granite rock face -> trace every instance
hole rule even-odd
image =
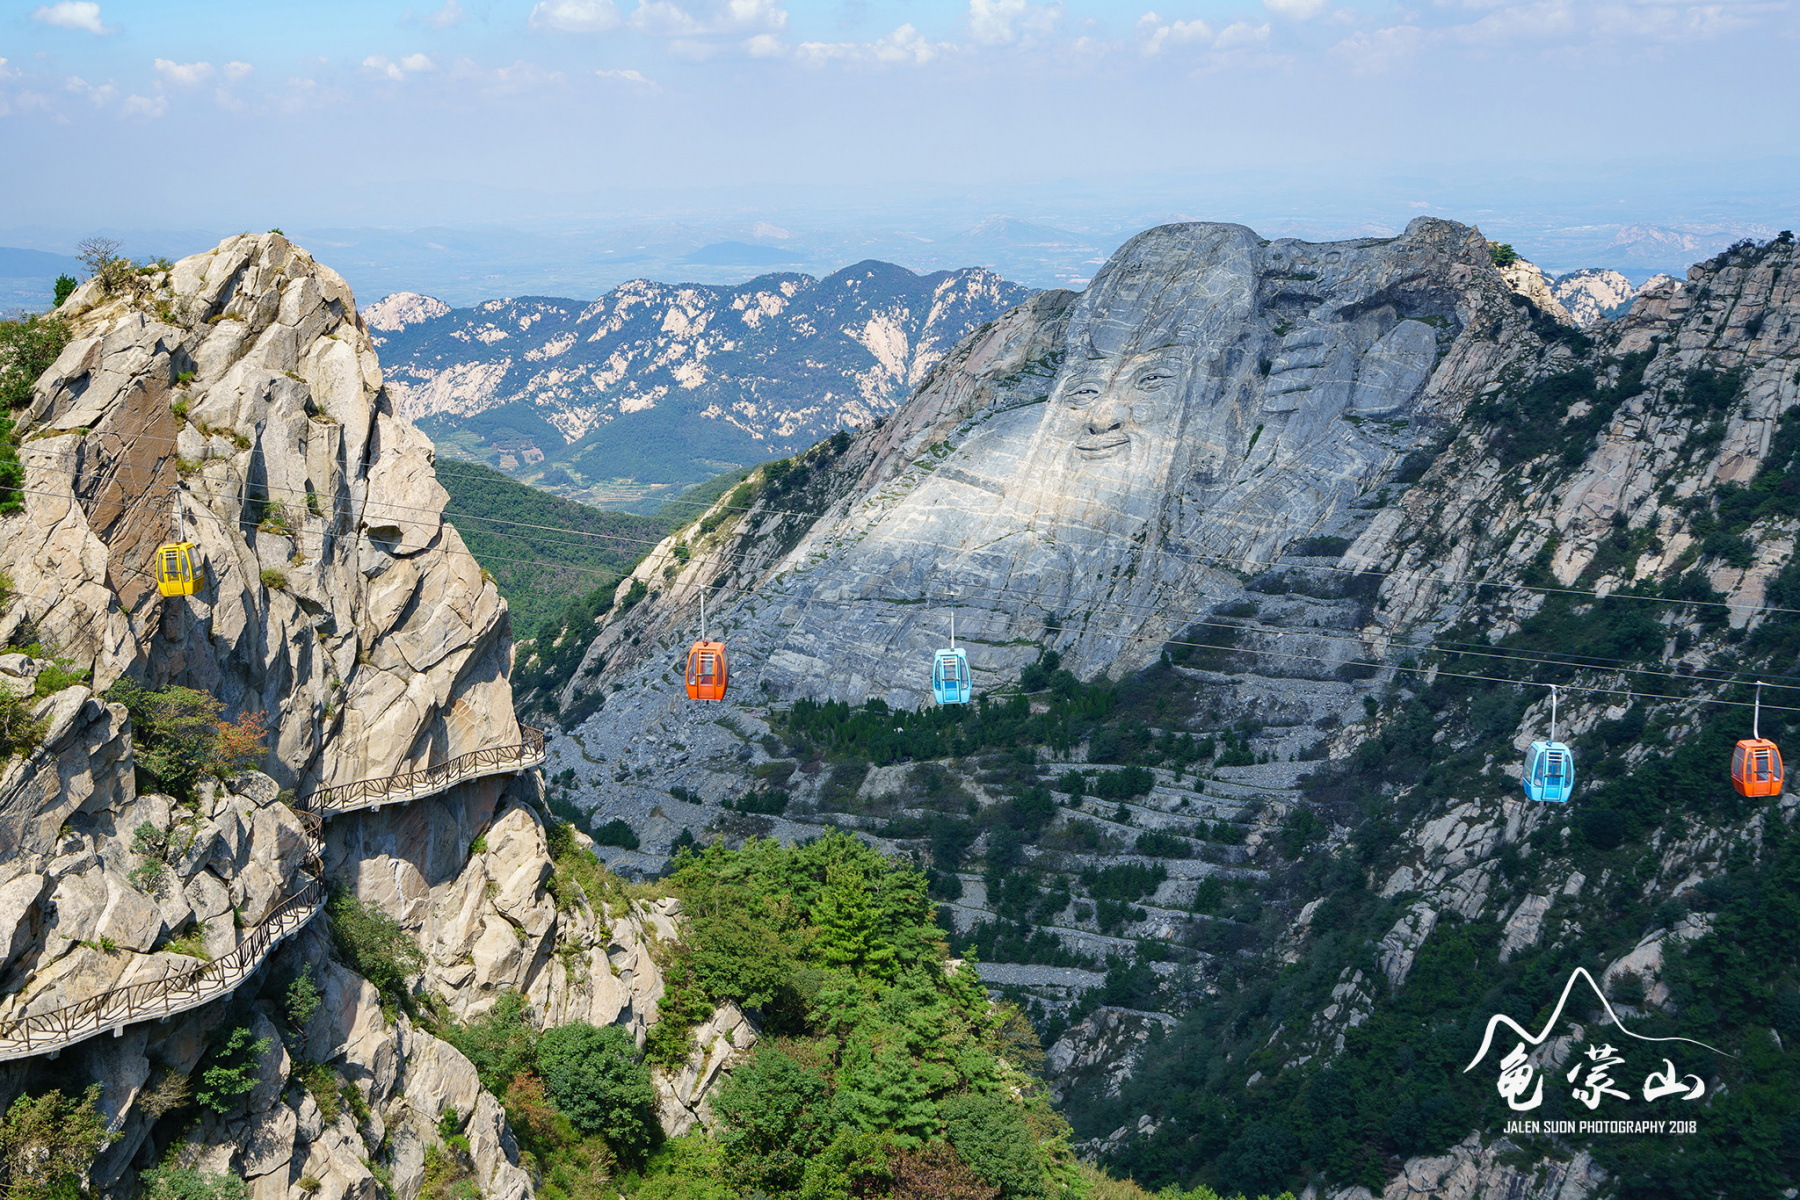
[[[43,378],[20,422],[27,487],[24,512],[0,519],[0,563],[19,592],[0,616],[0,638],[28,623],[44,643],[92,674],[99,691],[127,673],[152,686],[178,683],[217,695],[232,715],[262,711],[275,726],[266,771],[301,794],[320,785],[391,774],[485,745],[515,740],[506,676],[511,650],[504,604],[441,513],[446,497],[431,475],[431,445],[391,410],[369,334],[342,279],[278,234],[236,237],[108,294],[97,281],[82,286],[61,308],[75,336]],[[156,546],[179,538],[199,545],[205,584],[193,597],[161,597],[153,573]]]
[[[902,784],[874,769],[853,797],[822,803],[828,764],[787,762],[768,706],[801,696],[920,705],[931,648],[948,642],[950,610],[981,690],[1009,683],[1046,647],[1087,679],[1153,663],[1168,642],[1228,643],[1204,665],[1170,664],[1215,710],[1177,727],[1199,733],[1254,721],[1255,764],[1212,768],[1202,782],[1158,766],[1154,791],[1129,809],[1084,802],[1081,816],[1116,840],[1090,855],[1060,851],[1045,872],[1098,865],[1150,829],[1178,833],[1193,816],[1237,823],[1244,841],[1166,862],[1170,877],[1123,936],[1177,939],[1199,923],[1181,904],[1202,872],[1260,888],[1283,874],[1279,825],[1307,797],[1295,782],[1313,761],[1343,763],[1368,747],[1421,691],[1412,667],[1447,630],[1497,643],[1542,608],[1546,587],[1605,595],[1636,581],[1687,582],[1719,592],[1730,609],[1658,610],[1674,671],[1703,669],[1764,620],[1764,593],[1796,548],[1793,517],[1773,506],[1722,553],[1707,543],[1715,491],[1755,479],[1800,395],[1800,268],[1792,238],[1732,250],[1638,293],[1628,313],[1580,331],[1538,293],[1542,273],[1502,277],[1474,230],[1423,220],[1391,243],[1267,244],[1235,226],[1181,226],[1152,231],[1124,246],[1084,294],[1042,293],[957,347],[893,416],[843,449],[820,446],[742,512],[722,505],[655,551],[636,574],[642,601],[607,613],[562,702],[594,713],[553,744],[550,769],[576,767],[575,801],[664,838],[676,828],[799,837],[826,821],[854,824],[892,851],[930,853],[928,840],[883,833],[928,809],[875,803]],[[1325,1003],[1257,1027],[1254,1086],[1344,1052],[1347,1033],[1417,980],[1416,964],[1466,921],[1502,930],[1494,955],[1510,962],[1569,947],[1605,923],[1618,878],[1584,876],[1557,831],[1567,816],[1518,799],[1519,754],[1550,722],[1548,698],[1530,693],[1498,734],[1455,706],[1426,714],[1445,760],[1471,753],[1481,787],[1430,796],[1395,785],[1398,820],[1365,886],[1393,904],[1361,965],[1343,966]],[[1399,1166],[1385,1195],[1588,1196],[1609,1186],[1591,1160],[1518,1162],[1504,1142],[1476,1140]],[[1778,811],[1729,814],[1659,830],[1640,887],[1647,903],[1684,899],[1797,807],[1790,796]],[[1094,1027],[1057,1044],[1056,1086],[1113,1088],[1128,1079],[1135,1042]],[[717,707],[686,702],[679,671],[706,593],[710,630],[732,648],[734,697]],[[1629,673],[1596,667],[1558,712],[1564,737],[1576,742],[1631,711]],[[1697,927],[1654,930],[1607,952],[1607,978],[1636,975],[1649,1005],[1667,1001],[1662,963]],[[1260,892],[1291,926],[1272,952],[1302,961],[1328,934],[1307,925],[1330,897],[1272,886]],[[781,817],[721,809],[720,801],[755,785],[757,769],[781,770],[793,802]],[[1041,922],[1069,947],[1096,956],[1129,947],[1068,910]],[[1086,1148],[1129,1164],[1132,1144],[1167,1136],[1149,1116]],[[1699,692],[1655,709],[1675,742],[1700,727]],[[960,927],[997,916],[972,870],[953,913]],[[1523,399],[1560,386],[1592,397],[1522,418]],[[943,767],[981,810],[1004,800],[952,761]],[[1202,1003],[1221,965],[1200,954],[1187,1003]],[[1612,764],[1627,773],[1655,750],[1626,741]],[[617,861],[652,869],[661,843]],[[1351,828],[1335,819],[1323,845],[1342,847]],[[1042,783],[1066,768],[1038,761]],[[1551,578],[1522,583],[1535,561]]]
[[[114,1141],[89,1172],[98,1193],[124,1198],[168,1147],[179,1162],[246,1178],[257,1198],[416,1196],[444,1109],[456,1108],[469,1143],[467,1171],[487,1197],[532,1194],[500,1107],[456,1050],[382,1011],[381,998],[332,953],[322,920],[268,949],[271,913],[314,911],[324,873],[438,940],[457,938],[456,909],[425,928],[415,888],[468,900],[477,930],[494,913],[548,931],[543,828],[512,801],[492,827],[508,780],[487,778],[388,811],[340,815],[325,829],[297,801],[318,786],[387,775],[520,740],[509,688],[510,636],[505,605],[443,517],[430,444],[388,406],[369,336],[343,280],[278,235],[232,238],[212,251],[130,278],[113,293],[87,283],[60,310],[74,336],[19,417],[26,482],[23,512],[0,518],[0,565],[13,585],[0,607],[0,638],[29,650],[0,659],[0,685],[29,697],[52,669],[88,679],[32,701],[42,738],[0,766],[0,1021],[42,1014],[251,954],[249,977],[209,986],[200,1005],[165,1016],[131,1007],[120,1026],[65,1048],[51,1075],[42,1056],[9,1064],[0,1092],[96,1080]],[[261,712],[269,724],[263,770],[200,782],[182,798],[140,791],[138,732],[104,690],[127,675],[147,687],[186,686],[219,698],[229,719]],[[226,1113],[210,1110],[171,1147],[156,1122],[233,1026],[265,1045],[256,1089]],[[508,924],[508,948],[456,1012],[477,1011],[499,986],[551,988],[541,954],[522,954]],[[157,545],[177,537],[197,544],[205,572],[196,596],[161,597],[152,573]],[[321,990],[320,1012],[305,1030],[289,1030],[276,997],[303,971]],[[649,1021],[661,978],[648,976],[612,1010]],[[496,847],[468,868],[472,835],[485,826]],[[330,1082],[328,1121],[302,1080]],[[606,1005],[562,1001],[551,1016],[590,1015]],[[622,913],[617,936],[631,942],[636,926]],[[393,1174],[384,1184],[368,1164],[379,1158]]]
[[[817,513],[751,512],[665,584],[659,553],[638,574],[662,593],[601,630],[587,662],[605,670],[575,676],[564,701],[629,680],[656,691],[671,648],[698,626],[698,588],[713,583],[715,620],[737,640],[741,679],[780,698],[801,694],[914,705],[927,696],[926,669],[932,647],[947,644],[953,610],[979,690],[1010,678],[1048,642],[1078,675],[1119,674],[1157,658],[1162,644],[1208,610],[1244,596],[1243,582],[1315,539],[1356,538],[1373,517],[1366,501],[1504,362],[1522,319],[1479,234],[1467,227],[1422,218],[1401,239],[1321,244],[1262,240],[1241,226],[1194,224],[1157,228],[1128,241],[1080,296],[1046,292],[959,346],[898,413],[833,463]],[[1361,652],[1353,640],[1321,638],[1298,649],[1324,660],[1295,670],[1326,678]]]

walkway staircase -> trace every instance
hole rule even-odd
[[[298,888],[281,898],[230,954],[164,976],[112,989],[69,1005],[42,1012],[0,1017],[0,1061],[52,1053],[108,1031],[119,1037],[126,1025],[173,1016],[229,995],[262,964],[281,941],[305,926],[324,907],[323,820],[334,815],[423,799],[475,778],[524,772],[545,762],[545,739],[542,730],[520,724],[522,741],[514,745],[479,749],[436,766],[314,791],[293,810],[307,831],[310,875],[304,875]]]

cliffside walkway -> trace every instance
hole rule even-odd
[[[545,742],[543,731],[521,724],[522,741],[513,745],[480,749],[441,764],[380,779],[365,780],[317,791],[293,809],[307,831],[310,873],[296,889],[281,898],[238,946],[220,958],[113,989],[55,1009],[0,1017],[0,1062],[51,1053],[109,1031],[118,1037],[126,1025],[173,1016],[229,995],[264,962],[282,940],[304,927],[325,907],[323,820],[332,815],[421,799],[473,778],[521,772],[544,762]],[[146,957],[156,966],[168,961]]]
[[[308,809],[323,817],[425,798],[472,779],[501,774],[516,774],[543,764],[545,760],[545,734],[539,729],[520,723],[521,741],[512,745],[484,748],[464,754],[444,763],[383,778],[366,779],[313,791],[302,803]]]

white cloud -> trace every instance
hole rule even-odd
[[[728,0],[727,9],[733,28],[741,30],[748,29],[778,30],[785,28],[788,16],[778,0]]]
[[[436,70],[436,66],[426,54],[416,53],[402,57],[397,61],[390,60],[386,55],[372,55],[364,59],[361,65],[365,69],[379,76],[395,81],[401,81],[411,75]]]
[[[1328,0],[1264,0],[1265,7],[1276,15],[1299,20],[1307,20],[1323,12],[1328,4]]]
[[[1190,21],[1177,20],[1165,24],[1156,12],[1150,11],[1139,18],[1136,27],[1142,43],[1142,52],[1147,55],[1157,55],[1170,46],[1201,42],[1210,43],[1214,33],[1206,22],[1197,18]]]
[[[931,43],[909,22],[871,43],[837,43],[805,42],[796,47],[796,58],[811,65],[821,65],[834,60],[850,62],[870,62],[888,64],[922,65],[955,48],[951,43]]]
[[[123,103],[122,108],[125,114],[150,118],[159,118],[165,114],[167,107],[166,97],[159,90],[155,96],[148,97],[136,94],[129,95]]]
[[[786,45],[775,35],[765,33],[756,35],[746,40],[744,50],[752,57],[780,57],[788,51]]]
[[[215,74],[214,69],[210,63],[203,61],[185,64],[177,63],[167,59],[158,58],[153,61],[157,73],[172,82],[185,87],[190,87],[206,82]]]
[[[1254,25],[1246,21],[1239,21],[1221,30],[1214,44],[1220,50],[1264,43],[1268,40],[1270,29],[1269,24]]]
[[[629,22],[634,29],[657,36],[672,37],[690,36],[706,32],[705,26],[684,9],[668,0],[651,0],[640,4],[631,15]]]
[[[88,0],[60,0],[55,4],[41,5],[30,14],[33,19],[57,27],[105,35],[115,31],[117,26],[106,26],[102,22],[99,4]]]
[[[529,60],[516,60],[508,66],[486,67],[467,57],[458,57],[450,68],[450,77],[479,89],[482,94],[490,96],[510,96],[536,92],[564,82],[565,77],[560,71],[548,70]]]
[[[254,72],[254,66],[250,63],[239,61],[232,61],[224,65],[223,72],[227,82],[237,82],[246,78]]]
[[[619,26],[620,18],[614,0],[542,0],[532,8],[527,25],[533,29],[548,29],[562,32],[585,33],[605,32]]]
[[[603,69],[595,71],[595,75],[601,78],[617,80],[626,83],[654,89],[659,86],[635,69],[622,69],[616,70]]]
[[[1372,33],[1359,31],[1332,47],[1331,53],[1347,62],[1354,73],[1361,75],[1384,74],[1410,61],[1424,49],[1428,40],[1425,30],[1417,26],[1403,25],[1376,30]]]
[[[65,89],[72,93],[85,97],[97,107],[105,105],[113,99],[117,92],[116,86],[111,83],[93,86],[80,77],[70,76],[65,81]]]
[[[1026,0],[970,0],[968,21],[971,38],[977,43],[990,45],[1011,43],[1022,35],[1049,34],[1063,15],[1063,7],[1060,3],[1034,4]]]
[[[442,7],[426,15],[425,20],[432,27],[441,29],[453,26],[464,20],[466,15],[457,0],[447,0]]]
[[[726,0],[722,3],[715,2],[696,12],[671,0],[641,0],[628,20],[632,28],[651,35],[672,38],[687,38],[778,31],[785,28],[788,16],[778,0]]]

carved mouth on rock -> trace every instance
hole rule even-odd
[[[1130,437],[1121,435],[1108,439],[1077,443],[1075,448],[1082,457],[1091,459],[1109,456],[1129,445]]]

